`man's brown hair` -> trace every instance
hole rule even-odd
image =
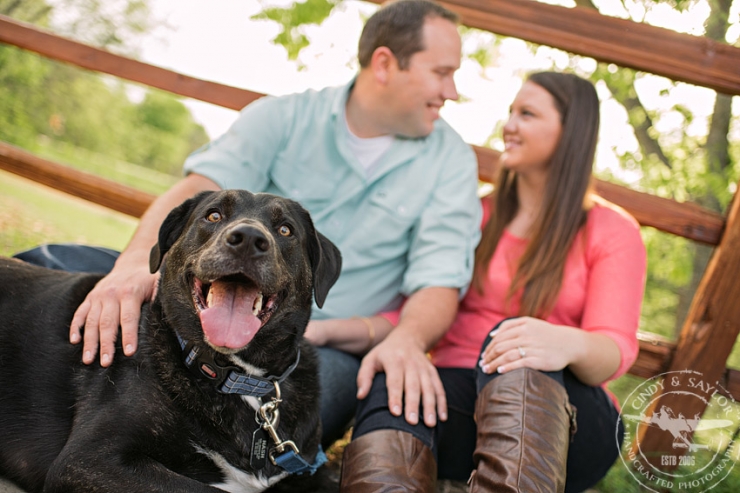
[[[433,2],[426,0],[397,0],[385,4],[368,20],[363,29],[358,46],[358,57],[361,68],[369,66],[372,56],[376,49],[382,46],[389,48],[396,58],[399,66],[403,70],[407,69],[412,55],[417,52],[424,50],[422,31],[426,19],[436,17],[442,18],[456,24],[460,21],[456,14]]]

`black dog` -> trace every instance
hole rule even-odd
[[[341,263],[339,250],[315,229],[308,214],[298,203],[271,195],[234,191],[201,193],[173,210],[161,226],[158,243],[152,250],[150,268],[161,273],[156,299],[143,307],[139,333],[139,349],[133,357],[125,357],[119,349],[111,367],[81,365],[81,347],[68,344],[68,328],[74,311],[101,276],[60,272],[32,266],[13,259],[0,259],[0,475],[33,492],[257,492],[276,484],[277,489],[316,479],[311,475],[324,458],[321,448],[316,354],[302,336],[310,315],[313,289],[319,307],[338,277]]]

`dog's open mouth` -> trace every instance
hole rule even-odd
[[[199,313],[202,327],[207,341],[214,346],[239,349],[247,345],[275,311],[278,303],[278,295],[265,293],[251,280],[243,276],[230,276],[207,282],[193,278],[193,294],[194,304]]]

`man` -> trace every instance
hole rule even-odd
[[[161,223],[172,208],[199,191],[235,188],[278,194],[298,201],[311,212],[316,227],[339,247],[343,256],[342,273],[322,309],[315,306],[309,333],[319,333],[323,325],[346,319],[347,333],[357,333],[357,338],[375,339],[374,329],[354,316],[365,317],[398,307],[403,297],[408,297],[398,326],[362,360],[359,397],[364,396],[375,372],[387,373],[390,409],[399,416],[404,408],[406,419],[417,423],[420,400],[425,424],[433,427],[438,411],[443,419],[446,408],[441,384],[425,353],[452,323],[460,293],[469,283],[480,218],[474,153],[448,125],[439,119],[439,110],[447,99],[458,99],[453,77],[460,64],[461,43],[454,14],[427,0],[401,0],[384,6],[368,20],[359,42],[360,73],[349,85],[281,97],[266,97],[247,106],[227,133],[190,156],[185,162],[185,178],[156,200],[142,217],[136,233],[107,276],[93,289],[74,315],[69,338],[74,343],[81,342],[80,328],[84,326],[83,361],[93,363],[99,344],[101,366],[111,365],[120,324],[125,355],[134,354],[141,303],[153,296],[158,278],[148,270],[148,257]],[[358,358],[334,349],[319,347],[325,446],[342,435],[354,412]]]

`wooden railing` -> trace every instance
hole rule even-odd
[[[628,20],[605,16],[593,9],[579,8],[568,8],[525,0],[439,0],[442,4],[459,13],[465,25],[496,33],[558,48],[572,53],[591,57],[599,61],[615,64],[710,88],[725,94],[740,94],[740,66],[738,62],[738,48],[702,37],[693,36]],[[384,0],[369,0],[379,4]]]
[[[119,212],[136,217],[140,217],[155,198],[155,196],[128,186],[60,164],[41,158],[19,148],[0,141],[0,168],[18,175]]]
[[[677,342],[646,333],[640,333],[640,355],[629,373],[648,378],[670,370],[690,369],[703,373],[706,381],[722,383],[730,394],[740,395],[740,372],[726,369],[726,362],[740,329],[740,284],[735,281],[740,275],[740,202],[734,199],[726,217],[695,204],[676,202],[603,181],[596,181],[596,190],[604,197],[629,211],[643,225],[716,247]],[[589,9],[569,9],[526,0],[447,0],[441,3],[460,13],[466,25],[563,49],[575,53],[704,86],[733,95],[740,94],[740,49],[701,38],[616,18],[605,17]],[[253,92],[187,76],[120,56],[45,32],[30,25],[0,16],[0,41],[38,53],[46,57],[228,108],[239,109],[264,95]],[[155,197],[149,194],[45,160],[5,143],[0,143],[0,168],[133,216],[140,216]],[[663,395],[655,404],[678,406],[687,417],[703,411],[699,400],[677,403],[677,395]],[[491,169],[497,153],[487,148],[475,147],[481,171]],[[643,437],[643,446],[670,447],[666,437],[656,434]],[[480,179],[490,179],[483,171]]]

